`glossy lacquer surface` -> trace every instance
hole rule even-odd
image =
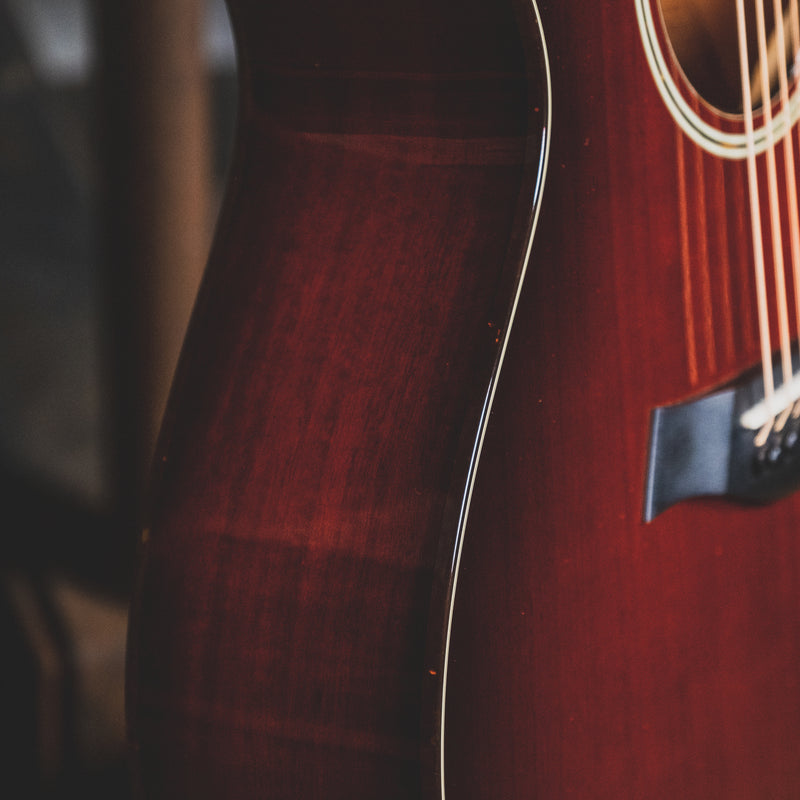
[[[704,154],[669,115],[645,59],[633,2],[539,2],[552,71],[553,117],[550,163],[532,254],[484,442],[457,572],[458,522],[482,405],[496,366],[530,229],[546,92],[531,5],[494,2],[420,3],[231,3],[242,56],[243,99],[239,153],[223,220],[171,403],[131,631],[130,726],[145,797],[391,798],[507,799],[536,798],[794,798],[800,786],[800,498],[793,496],[765,507],[744,507],[721,500],[687,500],[645,525],[641,515],[651,409],[703,394],[757,363],[758,355],[745,165]],[[448,661],[444,662],[447,622],[457,574]],[[447,674],[443,732],[438,724],[445,666]]]
[[[540,5],[553,69],[553,148],[540,225],[486,440],[464,547],[454,618],[445,759],[448,798],[796,798],[800,785],[800,500],[796,495],[766,507],[742,507],[719,500],[688,500],[644,525],[641,518],[650,410],[715,388],[758,361],[745,165],[708,156],[679,131],[658,93],[643,54],[632,1],[585,4],[546,2]]]
[[[533,218],[546,97],[540,78],[541,46],[532,5],[495,2],[324,2],[230,2],[240,55],[241,102],[238,149],[218,234],[178,372],[162,438],[131,623],[128,686],[129,727],[141,793],[146,798],[413,798],[436,786],[440,678],[449,571],[434,569],[452,551],[483,404],[494,373],[526,254]]]

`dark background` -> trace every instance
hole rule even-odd
[[[4,510],[0,576],[0,646],[3,654],[0,723],[4,742],[1,768],[14,797],[127,797],[130,793],[124,742],[123,697],[125,629],[136,541],[152,448],[175,359],[213,230],[233,136],[236,98],[235,55],[223,0],[175,0],[159,11],[158,1],[0,0],[0,498]]]

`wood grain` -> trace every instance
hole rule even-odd
[[[544,2],[541,10],[553,59],[554,109],[552,166],[539,232],[480,465],[456,602],[446,743],[448,798],[791,798],[800,783],[799,498],[793,497],[764,508],[744,508],[717,500],[688,501],[646,525],[641,520],[650,409],[711,389],[758,361],[752,307],[752,259],[743,164],[719,162],[676,133],[644,60],[631,4],[607,2],[585,6]],[[686,325],[684,273],[689,275],[692,327]],[[706,254],[692,242],[700,229],[712,236]],[[682,236],[692,243],[689,271],[683,272]],[[697,352],[695,376],[687,366],[687,351]],[[685,149],[686,176],[679,176],[680,148]],[[716,292],[709,310],[706,285]]]
[[[162,437],[131,625],[128,689],[129,725],[143,797],[154,798],[409,798],[421,793],[425,740],[427,659],[429,620],[440,625],[446,610],[433,606],[436,553],[456,536],[450,511],[464,493],[469,453],[518,276],[532,209],[527,148],[541,139],[541,127],[531,127],[538,88],[528,80],[520,33],[510,3],[413,2],[396,8],[364,2],[331,4],[231,2],[240,56],[241,96],[238,148],[222,219],[183,355]]]
[[[497,360],[531,221],[532,153],[542,138],[543,74],[535,74],[530,4],[422,2],[231,3],[241,56],[242,100],[238,154],[224,213],[165,425],[131,631],[129,683],[130,726],[144,797],[440,798],[438,752],[445,619],[454,602],[443,750],[447,798],[792,798],[800,784],[800,583],[797,496],[760,509],[701,499],[676,506],[646,525],[641,521],[650,411],[728,382],[758,360],[744,166],[707,155],[679,132],[653,85],[630,3],[539,3],[551,58],[554,104],[552,151],[540,223],[479,466],[454,597],[456,524],[483,399]]]

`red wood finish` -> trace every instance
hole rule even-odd
[[[500,348],[532,224],[535,171],[525,152],[539,152],[545,107],[540,74],[528,78],[523,46],[538,56],[532,6],[521,4],[519,25],[510,2],[323,3],[231,1],[240,54],[241,102],[238,148],[223,216],[177,376],[158,456],[155,489],[131,619],[128,685],[129,728],[144,798],[409,798],[421,795],[424,752],[435,750],[436,684],[426,653],[429,623],[441,629],[446,593],[433,579],[437,553],[451,548],[481,408]]]
[[[458,509],[467,485],[469,454],[505,328],[530,224],[535,181],[530,154],[538,150],[545,99],[530,5],[494,2],[262,3],[231,2],[242,57],[242,129],[231,189],[170,407],[131,629],[130,726],[145,797],[440,798],[437,756],[444,636],[453,586]],[[542,215],[477,474],[454,601],[444,727],[446,798],[791,798],[800,786],[800,586],[797,496],[760,509],[697,499],[669,510],[648,525],[641,520],[650,409],[704,392],[754,364],[758,357],[744,165],[705,155],[678,130],[655,89],[636,26],[634,3],[540,3],[553,77],[553,141]]]
[[[717,500],[688,501],[647,524],[641,523],[649,410],[716,386],[757,361],[750,240],[744,165],[706,156],[676,130],[645,62],[632,2],[543,3],[541,9],[553,67],[553,148],[539,231],[488,432],[465,542],[455,610],[445,735],[447,798],[794,798],[800,790],[800,500],[797,495],[765,508],[743,508]],[[684,280],[684,242],[691,256]]]

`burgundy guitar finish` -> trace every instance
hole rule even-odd
[[[418,798],[426,762],[436,764],[436,667],[441,644],[427,657],[429,623],[444,626],[446,587],[433,584],[437,553],[452,547],[485,395],[500,351],[532,227],[546,97],[525,66],[541,61],[532,6],[490,2],[333,3],[241,0],[230,5],[239,48],[241,91],[238,149],[225,208],[174,388],[162,441],[130,635],[129,724],[143,795],[149,798]]]
[[[800,502],[796,495],[765,507],[743,507],[720,500],[687,500],[644,525],[642,515],[650,410],[715,388],[758,362],[745,164],[707,156],[680,132],[659,96],[644,56],[632,2],[545,3],[540,7],[553,69],[553,148],[538,233],[480,462],[456,597],[445,746],[448,798],[794,798],[800,790]],[[683,281],[684,243],[688,241],[690,272]]]
[[[642,507],[650,412],[654,407],[695,396],[737,375],[757,361],[744,165],[706,156],[676,129],[646,65],[632,2],[538,3],[552,65],[553,139],[541,217],[477,473],[458,572],[459,513],[470,483],[470,460],[503,344],[534,216],[548,88],[533,8],[527,2],[230,2],[241,59],[240,137],[230,190],[167,415],[131,625],[129,691],[130,728],[143,794],[147,798],[441,798],[440,765],[448,800],[547,798],[791,798],[800,787],[800,500],[795,496],[760,509],[707,500],[684,502],[644,525]],[[454,612],[447,664],[444,653],[451,600]]]

